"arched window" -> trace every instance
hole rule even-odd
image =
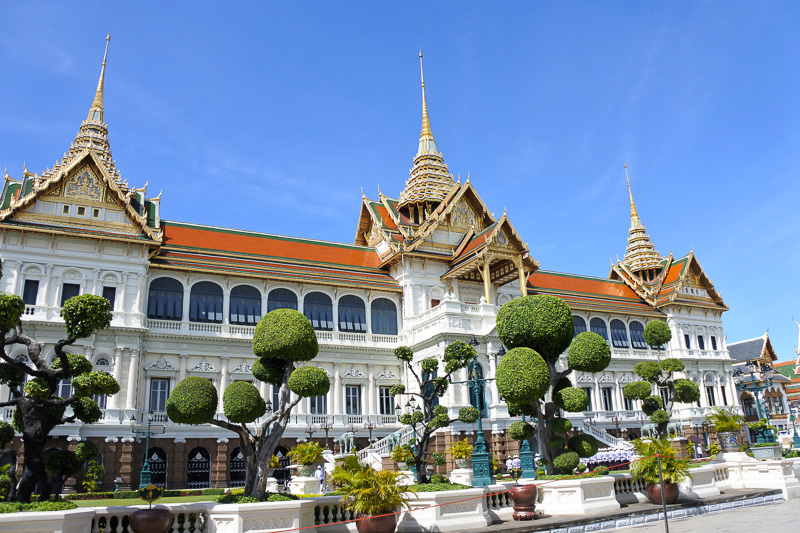
[[[619,348],[628,348],[629,346],[626,324],[619,319],[615,319],[610,322],[612,342],[613,346]]]
[[[261,294],[256,288],[245,285],[241,285],[233,288],[230,294],[230,324],[255,325],[261,319]]]
[[[587,326],[586,322],[582,317],[573,315],[574,331],[574,335],[576,336],[580,333],[587,331]]]
[[[183,296],[184,290],[183,285],[178,281],[171,278],[163,277],[155,280],[150,284],[148,303],[148,318],[170,320],[174,320],[178,321],[182,319]]]
[[[311,292],[304,297],[303,312],[310,322],[315,330],[331,331],[334,325],[332,299],[327,295],[320,292]]]
[[[283,308],[297,310],[298,308],[298,302],[297,297],[291,290],[280,288],[271,291],[268,296],[268,312],[278,309],[282,309]]]
[[[364,301],[358,297],[353,295],[347,295],[340,298],[338,306],[339,324],[339,331],[363,333],[366,332],[366,314]]]
[[[371,321],[372,333],[376,334],[397,335],[398,331],[397,324],[397,309],[395,304],[391,300],[384,298],[376,298],[371,304]]]
[[[221,287],[215,283],[203,281],[192,286],[190,296],[190,321],[195,322],[204,322],[221,323],[223,318],[223,291]]]
[[[601,319],[596,317],[591,319],[590,324],[590,330],[595,333],[601,335],[607,342],[609,338],[608,335],[608,331],[605,322]]]
[[[210,454],[206,448],[198,447],[191,450],[188,457],[187,464],[187,487],[190,489],[210,488]]]
[[[100,367],[107,367],[111,365],[111,364],[108,358],[104,357],[100,357],[95,361],[95,365],[93,366]]]
[[[151,484],[162,487],[166,487],[167,475],[167,469],[168,457],[166,452],[162,449],[157,447],[149,448],[148,454],[149,462],[151,469]]]
[[[229,487],[242,487],[245,485],[246,477],[246,472],[243,454],[238,446],[231,452],[230,459],[230,468]]]
[[[632,346],[635,349],[646,349],[647,345],[645,341],[643,336],[644,330],[644,326],[640,322],[636,321],[631,321],[629,326],[630,330],[630,334]]]

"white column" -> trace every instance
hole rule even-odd
[[[135,348],[130,350],[130,357],[128,371],[128,377],[126,401],[126,409],[135,409],[136,403],[136,394],[138,386],[137,374],[139,363],[139,350]]]
[[[22,263],[15,261],[8,261],[3,264],[6,270],[11,270],[13,273],[11,284],[8,292],[11,294],[18,294],[18,284],[21,267]]]
[[[376,414],[376,395],[374,372],[374,364],[367,364],[368,376],[367,390],[368,398],[368,407],[367,414],[372,415]]]
[[[61,279],[60,276],[52,276],[52,282],[56,285],[54,298],[48,298],[46,305],[51,306],[60,306],[60,301],[62,286],[60,282]]]
[[[136,295],[133,312],[143,312],[142,308],[143,294],[145,291],[145,276],[140,274],[136,274],[138,278],[137,283],[137,288]]]
[[[188,354],[179,354],[179,360],[180,358],[179,367],[179,382],[183,380],[186,376],[187,372],[187,366]]]
[[[122,365],[123,348],[119,347],[115,347],[114,352],[112,375],[118,384],[121,381]],[[118,393],[108,397],[108,409],[119,409],[119,398],[120,394]]]
[[[91,294],[93,295],[97,295],[98,293],[97,288],[98,290],[98,282],[100,271],[101,270],[97,268],[93,269],[92,289]]]
[[[332,365],[334,365],[334,385],[332,391],[333,394],[334,414],[338,415],[342,414],[342,382],[339,367],[340,369],[340,363],[336,362]]]
[[[116,309],[125,312],[127,311],[126,306],[127,283],[128,279],[128,273],[124,272],[122,276],[122,283],[120,289],[120,293],[116,307]]]
[[[47,264],[44,279],[43,287],[41,292],[41,296],[37,297],[37,304],[48,306],[50,305],[49,290],[50,292],[51,277],[53,268],[53,264]]]
[[[227,356],[221,356],[220,359],[221,372],[220,385],[218,392],[219,403],[218,404],[218,411],[222,413],[223,407],[223,397],[226,387],[227,389],[229,378],[229,373],[228,369],[229,357]]]

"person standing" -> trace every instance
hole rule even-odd
[[[326,492],[325,474],[323,469],[321,465],[318,465],[316,470],[314,474],[314,477],[318,479],[320,482],[321,491]]]
[[[513,462],[513,468],[516,469],[520,469],[521,467],[521,460],[518,455],[514,455]]]
[[[514,466],[513,465],[513,459],[511,455],[507,455],[506,466],[506,473],[510,473]]]

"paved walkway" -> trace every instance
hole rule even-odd
[[[778,490],[729,490],[720,496],[699,500],[686,500],[667,506],[670,517],[670,533],[698,532],[702,531],[748,533],[763,531],[770,533],[795,533],[800,530],[800,498],[784,502]],[[542,516],[532,521],[509,521],[470,531],[484,531],[492,533],[579,533],[616,530],[654,533],[664,531],[663,515],[658,522],[661,506],[650,503],[626,505],[618,511],[596,515]]]

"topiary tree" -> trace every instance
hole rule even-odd
[[[0,403],[0,407],[14,407],[13,424],[15,430],[21,434],[24,447],[24,469],[14,492],[14,501],[29,502],[36,483],[42,482],[41,499],[47,499],[55,486],[47,480],[44,453],[47,438],[56,426],[80,420],[85,423],[93,423],[100,419],[101,412],[92,395],[112,395],[119,392],[119,384],[108,373],[92,371],[92,364],[82,356],[68,353],[64,350],[81,338],[89,337],[97,331],[108,327],[112,318],[111,306],[105,298],[92,295],[75,296],[64,303],[61,313],[65,323],[66,337],[54,345],[55,359],[49,366],[44,357],[43,345],[24,333],[20,318],[25,309],[25,304],[19,296],[0,293],[0,383],[8,386],[11,392],[11,399]],[[66,399],[55,395],[59,382],[72,377],[73,393]],[[26,349],[27,361],[13,359],[6,350],[14,345],[23,345]],[[72,407],[72,415],[66,416],[66,407]]]
[[[650,347],[658,351],[658,361],[648,361],[637,363],[634,367],[634,372],[644,381],[638,381],[627,384],[623,390],[624,397],[629,400],[642,400],[642,410],[656,426],[656,431],[661,439],[666,437],[669,422],[675,402],[692,403],[697,401],[700,397],[699,386],[693,380],[675,378],[675,374],[684,371],[685,365],[681,360],[674,358],[668,358],[661,361],[660,352],[662,347],[671,340],[671,333],[667,324],[660,320],[655,320],[648,323],[644,331],[644,338]],[[659,394],[653,394],[653,385],[658,389],[666,389],[668,401],[666,406]]]
[[[174,422],[195,425],[209,423],[234,432],[238,435],[246,472],[244,496],[259,499],[265,494],[270,461],[288,423],[291,409],[304,398],[327,394],[331,383],[322,368],[310,366],[298,366],[297,363],[312,360],[318,355],[318,344],[315,331],[307,318],[296,310],[277,309],[262,317],[255,329],[253,340],[253,351],[258,358],[251,369],[255,378],[279,388],[278,402],[270,413],[256,386],[248,382],[236,382],[228,386],[223,394],[223,410],[227,420],[216,419],[218,396],[216,388],[210,381],[196,377],[187,377],[176,386],[167,400],[167,416]],[[266,414],[266,418],[255,427],[248,426]],[[290,400],[290,391],[297,396]]]
[[[529,415],[537,418],[536,430],[542,461],[548,474],[574,469],[581,458],[593,455],[597,448],[597,440],[587,435],[568,437],[573,424],[559,416],[559,409],[569,412],[582,412],[588,407],[589,399],[583,390],[574,387],[567,377],[572,371],[595,372],[604,370],[610,362],[611,354],[608,343],[596,333],[584,332],[575,336],[572,315],[567,304],[556,296],[536,295],[516,299],[502,306],[497,315],[497,332],[502,342],[509,350],[502,358],[497,368],[496,381],[499,393],[508,403],[510,412]],[[562,353],[568,349],[566,361],[560,361]]]
[[[403,346],[395,349],[394,354],[406,367],[409,374],[416,382],[418,392],[407,392],[405,385],[395,385],[389,390],[393,397],[405,394],[413,398],[419,398],[420,404],[414,412],[401,414],[400,423],[413,427],[416,435],[410,444],[411,459],[406,462],[414,467],[418,484],[430,483],[426,467],[429,444],[433,434],[437,429],[448,426],[456,420],[471,424],[477,420],[479,413],[474,407],[460,408],[458,418],[450,418],[446,406],[436,405],[438,399],[446,393],[452,374],[459,370],[468,366],[475,358],[477,354],[473,347],[462,341],[456,341],[446,347],[443,359],[444,365],[444,375],[438,376],[440,361],[434,357],[422,359],[416,367],[414,363],[414,353],[410,348]],[[444,455],[434,454],[434,465],[444,464]]]

